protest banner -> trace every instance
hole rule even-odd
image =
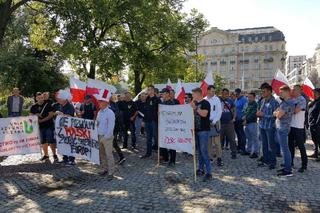
[[[165,105],[159,104],[159,115],[158,124],[159,126],[158,131],[159,143],[159,147],[165,148],[188,153],[193,155],[194,159],[194,167],[196,171],[195,154],[195,148],[194,125],[194,116],[192,107],[189,105]],[[160,157],[159,155],[160,151],[158,149],[158,164]]]
[[[6,156],[24,154],[39,153],[41,152],[40,147],[40,141],[38,121],[38,116],[28,116],[24,117],[0,118],[0,156]]]
[[[56,135],[57,147],[59,154],[64,155],[71,156],[87,160],[96,164],[100,164],[99,151],[98,135],[97,130],[97,125],[95,121],[75,117],[63,116],[59,115],[56,119],[55,124],[55,131]]]

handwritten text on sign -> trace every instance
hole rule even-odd
[[[40,153],[40,140],[39,133],[38,118],[35,116],[26,116],[28,117],[0,118],[0,156],[5,156],[23,154]]]
[[[97,129],[95,121],[89,120],[73,117],[62,116],[58,116],[55,123],[55,127],[57,146],[59,153],[63,155],[72,156],[88,160],[96,164],[100,164],[99,155],[99,147]]]
[[[195,153],[193,151],[193,112],[192,108],[188,105],[159,105],[159,131],[160,147],[186,152],[191,154]]]

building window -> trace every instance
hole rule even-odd
[[[269,41],[272,41],[272,36],[270,34],[269,39]]]
[[[265,46],[265,51],[269,50],[268,49],[268,46],[266,44]]]
[[[265,36],[262,36],[261,40],[264,41],[265,41]]]
[[[235,53],[236,51],[234,47],[232,49],[232,53]]]
[[[252,38],[250,37],[248,37],[248,41],[251,42],[252,40]]]
[[[256,36],[255,39],[256,42],[258,42],[258,36]]]

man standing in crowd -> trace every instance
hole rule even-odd
[[[190,104],[194,110],[195,122],[195,137],[197,145],[198,151],[198,162],[199,164],[197,172],[198,177],[205,174],[203,181],[209,181],[212,177],[210,160],[208,156],[208,144],[209,140],[210,122],[210,113],[211,109],[210,107],[210,103],[203,98],[202,94],[202,90],[200,88],[196,88],[192,90],[193,100]],[[204,169],[204,165],[206,169],[206,175]]]
[[[124,134],[123,149],[129,148],[128,147],[127,143],[128,139],[128,131],[130,131],[131,137],[131,145],[134,150],[136,147],[136,143],[135,124],[135,119],[138,113],[137,110],[136,104],[133,102],[132,97],[130,92],[126,92],[125,95],[125,101],[122,109],[119,109],[123,112],[124,128]]]
[[[176,150],[173,150],[169,149],[169,150],[165,148],[160,148],[160,155],[163,159],[164,162],[168,162],[168,166],[174,166],[176,161]],[[176,104],[173,100],[171,95],[171,91],[169,89],[165,88],[161,91],[163,99],[162,104],[167,105],[176,105]]]
[[[295,106],[294,113],[292,117],[291,126],[289,137],[289,146],[291,154],[292,159],[291,163],[294,164],[295,149],[296,145],[299,148],[301,156],[302,165],[300,169],[298,171],[302,173],[307,169],[308,160],[305,145],[306,138],[305,127],[305,117],[306,113],[305,113],[307,105],[306,100],[301,94],[302,94],[302,90],[300,85],[295,85],[292,94],[295,102]]]
[[[53,102],[51,98],[50,97],[50,92],[46,91],[48,92],[44,92],[42,93],[44,98],[44,101],[51,105],[53,105]]]
[[[136,139],[140,137],[143,121],[144,116],[145,112],[146,100],[146,95],[145,93],[141,93],[138,100],[135,103],[137,107],[137,111],[138,113],[136,119],[135,118]]]
[[[192,94],[190,93],[186,93],[185,96],[185,104],[189,104],[192,100]]]
[[[236,110],[236,120],[234,124],[235,128],[235,130],[238,140],[238,144],[237,148],[239,152],[243,155],[249,155],[249,154],[246,150],[246,136],[244,130],[243,121],[242,117],[243,118],[242,114],[244,107],[247,103],[248,101],[246,97],[241,94],[241,89],[237,88],[235,91],[236,98],[235,102]]]
[[[260,147],[260,146],[258,138],[258,132],[257,117],[256,112],[257,114],[258,105],[255,100],[256,94],[252,92],[248,94],[248,102],[244,108],[243,115],[243,119],[245,127],[245,132],[247,140],[247,145],[246,152],[250,154],[250,158],[258,158]]]
[[[234,102],[229,98],[229,90],[225,88],[223,89],[222,90],[221,102],[222,108],[222,113],[220,121],[221,123],[220,135],[221,143],[222,145],[225,139],[230,143],[231,153],[232,159],[236,159],[237,147],[236,148],[234,123],[236,119],[236,114]]]
[[[109,108],[112,110],[115,115],[115,124],[113,134],[113,147],[116,151],[119,157],[118,165],[124,163],[126,159],[125,158],[118,144],[118,143],[120,140],[120,133],[121,124],[120,119],[122,119],[120,113],[121,115],[119,108],[117,104],[117,97],[116,95],[112,95],[110,99]]]
[[[84,98],[84,102],[80,107],[80,117],[84,119],[96,120],[97,110],[95,106],[92,101],[92,99],[90,95],[86,95]]]
[[[75,110],[73,106],[70,102],[72,100],[72,96],[69,90],[59,90],[57,93],[56,97],[58,104],[57,106],[56,104],[56,109],[55,115],[72,116],[72,118],[75,114]],[[64,163],[66,165],[74,166],[75,164],[75,157],[71,156],[63,155],[63,161],[60,163]]]
[[[47,102],[44,101],[44,98],[42,93],[38,92],[35,97],[36,101],[36,103],[31,107],[30,111],[30,115],[34,115],[38,116],[39,127],[40,131],[40,135],[41,143],[44,155],[40,160],[41,161],[49,162],[48,147],[49,145],[53,153],[54,163],[58,163],[58,158],[56,152],[56,142],[54,138],[54,125],[53,121],[54,113],[52,106],[52,105]]]
[[[24,98],[20,95],[20,91],[19,88],[13,88],[12,95],[8,97],[7,101],[8,117],[18,117],[22,115],[22,111],[24,100]]]
[[[272,114],[276,117],[276,132],[281,149],[283,154],[284,164],[284,168],[279,170],[277,175],[280,176],[292,176],[291,153],[289,149],[288,140],[288,135],[290,130],[290,126],[294,109],[294,105],[293,100],[290,99],[290,88],[287,86],[284,86],[280,87],[280,94],[281,102],[278,109]]]
[[[261,167],[266,165],[268,165],[270,170],[275,169],[276,163],[276,159],[277,145],[275,139],[275,118],[273,114],[279,106],[279,104],[272,95],[272,87],[268,84],[263,84],[261,87],[262,96],[261,105],[257,112],[257,116],[259,119],[259,127],[262,143],[263,158],[261,159],[262,161],[257,165]]]
[[[155,87],[152,85],[148,87],[148,96],[146,100],[145,117],[144,115],[145,128],[147,136],[147,151],[145,155],[140,157],[142,158],[142,159],[150,157],[152,153],[152,148],[157,149],[158,145],[158,132],[157,128],[158,114],[158,106],[160,102],[160,100],[155,94]],[[152,146],[152,137],[154,141],[153,148]]]
[[[98,174],[103,175],[108,175],[107,180],[110,181],[113,179],[114,169],[115,166],[113,154],[113,135],[115,123],[115,116],[113,112],[109,107],[109,101],[111,93],[105,90],[95,97],[97,98],[100,109],[97,116],[97,124],[98,136],[100,147],[99,151],[100,157],[101,167],[103,171]]]
[[[316,88],[315,90],[314,88],[314,96],[315,100],[309,105],[309,117],[308,115],[309,122],[309,126],[311,134],[312,139],[314,144],[314,153],[309,157],[316,158],[316,161],[320,161],[319,151],[320,147],[320,88]]]
[[[220,120],[222,112],[222,108],[221,102],[219,97],[215,95],[215,88],[213,85],[209,85],[207,89],[208,94],[206,98],[205,98],[210,104],[211,109],[210,112],[210,131],[209,136],[208,151],[208,155],[210,159],[213,159],[212,154],[213,156],[212,149],[212,145],[215,144],[217,160],[217,166],[223,166],[222,157],[222,150],[220,138]]]
[[[172,88],[170,91],[170,97],[172,101],[173,101],[175,105],[179,105],[180,103],[179,102],[175,97],[175,92]]]

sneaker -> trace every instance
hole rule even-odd
[[[281,172],[285,171],[283,167],[282,169],[277,170],[277,173],[281,173]]]
[[[108,175],[107,177],[107,181],[110,181],[114,179],[114,176],[112,175]]]
[[[169,162],[168,165],[168,167],[174,167],[175,165],[175,163],[173,162]]]
[[[39,160],[42,161],[48,161],[49,160],[49,156],[44,156]]]
[[[217,161],[217,163],[216,163],[218,167],[222,167],[223,165],[222,159],[220,158],[218,158]]]
[[[121,158],[120,159],[118,162],[119,165],[123,164],[126,160],[127,159],[123,157]]]
[[[199,169],[196,171],[196,175],[199,176],[203,176],[205,174],[203,170],[199,170]]]
[[[124,146],[120,149],[127,149],[128,147],[129,146]]]
[[[69,166],[75,166],[77,164],[73,161],[68,161],[66,165]]]
[[[54,162],[55,164],[59,163],[59,160],[56,154],[55,156],[54,154],[53,159],[54,157]]]
[[[294,175],[292,174],[294,173],[290,172],[283,170],[283,171],[277,174],[277,176],[283,176],[290,177]]]
[[[307,169],[308,168],[302,167],[298,169],[299,174],[300,173],[304,173]]]
[[[255,153],[252,154],[248,157],[252,159],[258,158],[258,155]]]
[[[311,154],[313,155],[308,155],[309,158],[313,158],[317,159],[318,158],[318,154],[316,153]]]
[[[203,182],[206,182],[212,179],[212,175],[210,174],[206,174],[203,179]]]

